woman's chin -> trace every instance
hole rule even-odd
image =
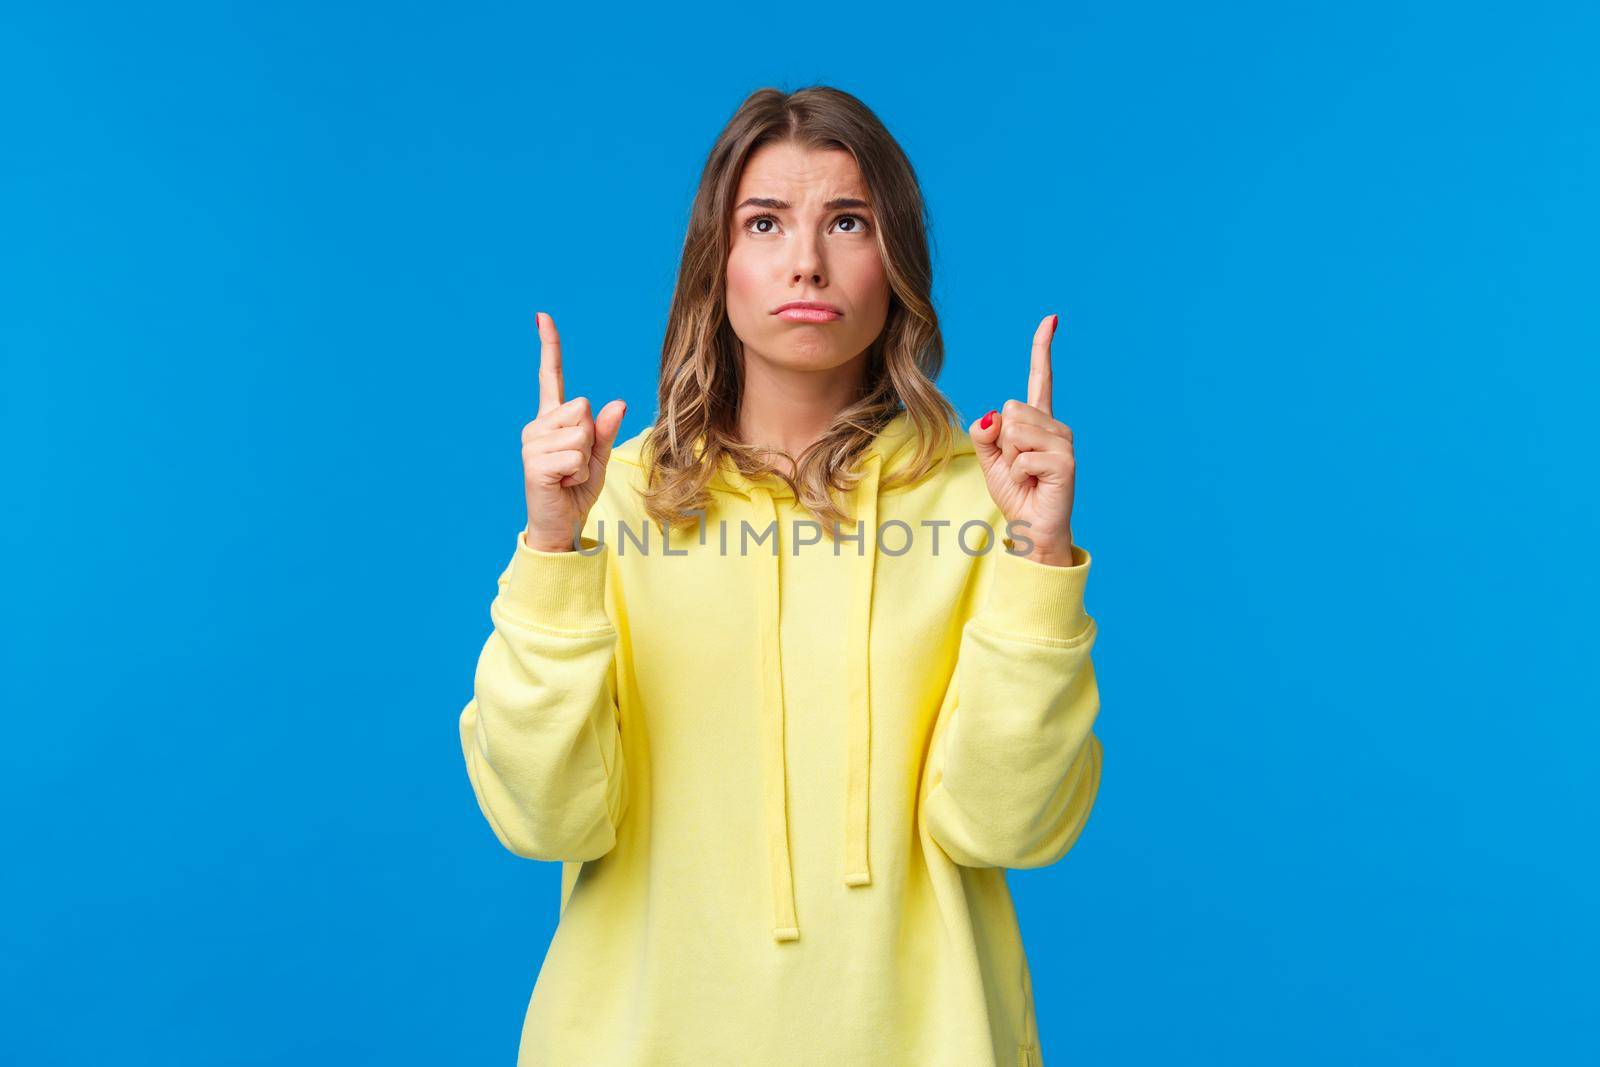
[[[790,371],[821,372],[836,369],[849,363],[860,352],[847,350],[838,337],[827,333],[825,327],[806,326],[784,334],[768,345],[754,350],[748,344],[745,349],[747,357],[753,354],[772,367]]]
[[[782,348],[781,362],[784,366],[800,370],[822,371],[834,369],[850,362],[854,354],[843,350],[834,338],[817,336],[803,337],[797,336],[789,339],[789,343]]]

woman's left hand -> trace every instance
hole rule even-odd
[[[1054,418],[1051,411],[1051,344],[1059,316],[1051,315],[1038,324],[1033,340],[1027,404],[1013,399],[968,427],[992,498],[1014,530],[1019,547],[1032,542],[1031,549],[1017,553],[1042,564],[1072,566],[1071,514],[1074,494],[1075,462],[1072,430]],[[996,536],[1007,536],[1003,529]]]

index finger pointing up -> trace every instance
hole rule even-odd
[[[542,415],[548,411],[564,403],[560,339],[553,321],[548,315],[536,312],[536,321],[540,339],[540,360],[538,378],[538,414]]]
[[[1028,404],[1037,408],[1047,415],[1052,415],[1052,374],[1050,346],[1059,316],[1053,315],[1045,318],[1036,329],[1033,341],[1028,393]]]

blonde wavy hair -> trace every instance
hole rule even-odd
[[[748,95],[720,133],[706,159],[691,211],[664,340],[658,384],[658,417],[643,447],[648,483],[643,495],[647,515],[666,528],[698,520],[694,512],[710,505],[709,482],[725,457],[749,478],[771,473],[783,480],[830,534],[835,523],[854,525],[831,492],[849,493],[860,479],[857,463],[880,430],[901,411],[907,412],[919,442],[911,462],[885,475],[880,488],[915,483],[945,460],[959,413],[934,384],[943,362],[943,342],[931,297],[932,272],[925,203],[910,160],[873,112],[855,96],[830,86],[811,86],[788,93],[766,87]],[[842,149],[852,154],[863,177],[877,223],[874,230],[891,290],[885,327],[869,348],[863,390],[821,437],[796,458],[793,478],[769,463],[769,449],[743,444],[735,435],[744,374],[742,346],[728,320],[725,301],[733,203],[744,165],[758,147],[788,141],[809,149]]]

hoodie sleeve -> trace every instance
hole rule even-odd
[[[976,867],[1032,868],[1053,864],[1067,853],[1083,828],[1098,791],[1102,749],[1092,730],[1100,705],[1090,652],[1097,632],[1094,620],[1084,612],[1083,593],[1091,556],[1075,545],[1072,566],[1045,565],[999,550],[985,604],[963,626],[954,681],[955,696],[942,732],[930,748],[926,815],[931,836],[956,863]]]
[[[612,849],[628,800],[616,694],[618,631],[605,609],[605,587],[611,547],[584,536],[584,551],[545,552],[530,547],[519,530],[513,559],[498,580],[498,592],[489,609],[494,625],[477,663],[473,697],[459,717],[460,736],[469,779],[483,814],[503,846],[519,856],[540,860],[581,861],[595,859]]]

